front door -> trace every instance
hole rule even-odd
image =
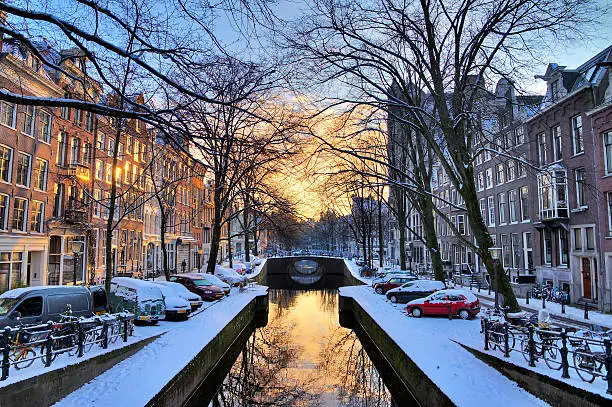
[[[582,257],[582,274],[583,296],[586,299],[592,299],[592,293],[591,289],[592,285],[591,281],[591,263],[590,258]]]

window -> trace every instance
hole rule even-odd
[[[509,217],[509,221],[513,223],[518,222],[517,203],[517,191],[515,190],[512,190],[508,191],[508,197]]]
[[[14,205],[12,225],[12,229],[15,231],[25,231],[26,226],[27,214],[27,200],[22,198],[14,198]]]
[[[568,243],[567,231],[561,228],[562,229],[558,229],[559,241],[559,265],[564,266],[568,265],[569,254]]]
[[[556,161],[561,160],[563,156],[562,155],[562,147],[561,130],[559,125],[556,126],[552,128],[553,146],[553,160]]]
[[[90,165],[93,157],[93,152],[92,145],[89,143],[85,143],[83,151],[83,164]]]
[[[499,217],[499,224],[505,224],[506,222],[506,198],[504,193],[500,193],[499,195],[498,193]]]
[[[133,154],[134,146],[133,142],[134,142],[133,138],[130,136],[128,136],[126,137],[127,141],[127,151],[129,154]]]
[[[100,151],[105,151],[106,143],[106,136],[103,132],[99,132],[97,135],[96,142],[96,148]]]
[[[583,144],[582,123],[582,119],[581,115],[571,118],[572,137],[573,155],[583,152]]]
[[[483,191],[484,189],[484,174],[483,172],[479,172],[478,175],[478,183],[477,188],[478,186],[478,191]]]
[[[75,109],[74,120],[74,124],[80,127],[82,126],[82,110],[78,109]]]
[[[95,172],[95,176],[97,180],[102,180],[104,176],[104,164],[102,160],[97,159],[96,162]]]
[[[489,226],[495,226],[495,207],[494,198],[495,197],[492,196],[488,197],[489,220]]]
[[[551,83],[551,101],[553,102],[559,99],[560,95],[559,88],[559,79],[555,80]]]
[[[65,166],[67,162],[67,156],[68,146],[67,133],[63,132],[60,132],[58,136],[58,147],[57,164],[61,166]]]
[[[592,227],[587,227],[585,228],[586,242],[586,250],[594,250],[594,228]]]
[[[138,140],[135,140],[134,145],[134,161],[139,162],[140,160],[140,144]]]
[[[608,192],[607,194],[606,192],[607,200],[608,220],[608,236],[612,236],[612,192]]]
[[[35,165],[33,169],[34,187],[35,188],[42,191],[46,191],[48,168],[48,161],[38,158],[37,157]]]
[[[125,176],[124,178],[126,183],[129,184],[132,182],[131,179],[131,175],[130,162],[126,162],[125,165]]]
[[[523,221],[527,221],[530,219],[529,212],[528,207],[529,209],[529,200],[528,187],[523,185],[520,189],[520,202],[521,220]]]
[[[464,235],[466,234],[465,223],[465,219],[464,215],[457,215],[457,229],[459,233],[459,234]]]
[[[123,159],[125,155],[125,148],[124,143],[119,143],[118,150],[118,158]]]
[[[519,126],[514,130],[515,144],[516,146],[520,145],[524,143],[524,133],[523,126]]]
[[[42,233],[43,229],[44,215],[44,203],[39,201],[32,201],[31,206],[31,210],[30,231],[33,232]]]
[[[584,208],[588,207],[586,192],[585,177],[585,172],[584,168],[578,168],[574,170],[576,186],[576,200],[578,208]]]
[[[60,217],[63,215],[63,211],[65,187],[63,183],[56,183],[54,187],[54,200],[53,217]]]
[[[498,163],[500,164],[497,164],[496,183],[498,185],[500,185],[504,183],[505,179],[505,172],[503,163]]]
[[[74,138],[72,139],[71,152],[71,164],[80,164],[81,162],[81,140],[78,138]]]
[[[4,194],[0,194],[0,229],[3,230],[7,230],[8,226],[8,220],[9,200],[9,196]]]
[[[86,112],[86,116],[85,127],[86,130],[91,132],[94,128],[95,119],[95,115],[91,112]]]
[[[519,156],[519,160],[517,163],[517,170],[518,176],[519,178],[526,177],[527,174],[526,169],[526,156],[527,155],[523,154]]]
[[[66,120],[70,120],[70,107],[66,106],[61,106],[60,111],[60,115],[62,119]],[[69,93],[65,93],[65,96],[64,96],[66,99],[70,99],[71,97]]]
[[[612,131],[603,134],[604,155],[605,169],[606,175],[612,175]]]
[[[574,241],[574,246],[575,250],[582,250],[582,229],[576,228],[578,229],[573,229]]]
[[[5,125],[12,128],[16,128],[16,115],[17,109],[16,104],[3,101],[0,104],[0,122]]]
[[[483,198],[482,197],[479,201],[480,211],[482,217],[486,222],[486,214],[485,199]]]
[[[112,179],[112,169],[111,165],[107,163],[105,167],[105,180],[107,183],[111,183]]]
[[[94,203],[94,207],[93,216],[96,217],[101,217],[102,213],[102,193],[100,189],[95,189],[94,192],[94,198],[96,202]]]
[[[25,153],[19,152],[18,155],[17,169],[16,180],[16,184],[22,186],[29,187],[30,183],[30,176],[31,156]]]
[[[511,235],[511,239],[512,257],[512,261],[513,267],[520,267],[521,261],[520,263],[521,244],[520,237],[518,233],[512,233]]]
[[[114,154],[115,145],[115,141],[113,138],[109,138],[108,141],[108,154],[109,156],[113,156]]]
[[[538,149],[539,165],[542,166],[546,164],[547,160],[547,152],[546,139],[546,135],[545,133],[541,133],[537,136],[538,140]]]
[[[544,259],[544,263],[548,265],[552,264],[552,233],[550,229],[545,229],[543,232],[543,243]]]
[[[0,145],[0,180],[7,182],[11,182],[12,168],[12,161],[13,151],[10,147]]]
[[[505,267],[512,267],[511,261],[512,257],[511,255],[512,253],[510,243],[509,235],[503,234],[502,233],[501,237],[502,259],[504,268]]]
[[[40,118],[40,140],[46,143],[50,143],[51,136],[52,132],[52,117],[48,112],[40,110],[39,114]]]
[[[34,137],[35,133],[35,118],[36,120],[35,107],[33,106],[24,106],[23,111],[24,119],[22,125],[22,132],[29,136]]]
[[[510,159],[507,163],[507,181],[509,182],[513,181],[516,177],[516,163],[514,159]]]
[[[485,174],[485,183],[486,189],[489,189],[493,187],[493,179],[492,168],[487,168]]]

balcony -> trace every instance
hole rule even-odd
[[[559,165],[555,165],[538,174],[538,189],[539,219],[542,221],[549,221],[569,218],[569,210],[567,192],[567,170]]]
[[[72,224],[84,224],[88,222],[88,218],[87,213],[84,209],[66,209],[63,220],[67,223]]]

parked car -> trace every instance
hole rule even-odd
[[[395,277],[391,277],[385,281],[376,284],[374,287],[375,292],[379,294],[385,294],[389,290],[400,286],[410,281],[412,281],[416,278],[405,276],[397,276]]]
[[[244,285],[248,280],[247,278],[235,272],[233,269],[225,268],[219,265],[216,265],[214,274],[222,280],[229,284],[233,286]]]
[[[457,315],[463,319],[468,319],[477,315],[480,310],[479,300],[473,293],[464,290],[446,289],[434,293],[424,298],[409,301],[406,307],[407,312],[414,317],[420,317],[423,315],[448,315],[449,311],[453,315]]]
[[[355,262],[357,266],[363,266],[365,264],[363,258],[358,258]]]
[[[361,277],[371,277],[376,273],[376,268],[368,266],[370,265],[365,265],[359,268],[359,273]]]
[[[59,321],[62,313],[66,312],[69,303],[74,317],[89,317],[93,315],[92,297],[90,291],[82,286],[35,286],[33,287],[19,288],[7,291],[0,295],[0,328],[22,324],[26,325],[43,323],[49,321]]]
[[[412,300],[425,297],[435,292],[446,288],[443,282],[436,280],[415,280],[406,283],[399,287],[388,290],[386,294],[387,298],[393,303],[406,303]]]
[[[252,273],[253,271],[253,263],[251,262],[244,262],[245,269],[245,273],[248,274]]]
[[[419,279],[415,276],[406,272],[395,272],[393,273],[389,273],[381,277],[373,279],[372,282],[372,287],[375,287],[377,284],[386,282],[387,281],[391,278],[407,278],[409,279],[405,282],[410,281],[416,280]]]
[[[188,316],[191,311],[191,307],[190,302],[180,296],[171,288],[167,286],[163,285],[156,284],[160,289],[162,293],[164,301],[165,309],[166,320],[187,320]]]
[[[202,300],[208,301],[212,301],[220,299],[225,295],[222,290],[197,274],[182,274],[170,276],[170,281],[182,284],[184,286],[190,291],[200,296]]]
[[[193,293],[186,288],[186,287],[179,283],[167,281],[156,281],[155,284],[161,285],[173,290],[175,294],[189,302],[190,306],[192,312],[200,308],[203,304],[203,302],[198,294]]]
[[[229,295],[231,290],[231,286],[216,276],[211,274],[201,273],[192,273],[192,274],[200,276],[208,281],[214,285],[222,289],[223,290],[225,295]]]
[[[109,309],[108,296],[105,287],[102,285],[96,285],[88,287],[92,297],[92,309],[93,313],[97,315],[101,315],[107,313]]]
[[[165,308],[163,295],[159,287],[151,282],[125,277],[114,277],[111,281],[110,306],[111,312],[120,312],[127,311],[135,314],[135,322],[143,322],[155,324],[160,320],[165,318]]]
[[[261,265],[262,261],[262,259],[258,257],[254,257],[253,260],[253,261],[254,266],[258,266]]]
[[[233,263],[232,268],[235,272],[241,275],[245,275],[247,269],[245,264],[243,263]]]

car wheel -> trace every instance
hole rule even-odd
[[[464,309],[459,311],[459,317],[462,319],[466,320],[470,318],[470,315],[468,311]]]
[[[384,291],[381,287],[377,287],[375,290],[376,293],[379,294],[383,294],[384,292]]]
[[[411,311],[411,315],[416,318],[420,318],[422,315],[423,314],[421,309],[419,308],[413,308]]]
[[[391,297],[389,298],[392,303],[397,303],[397,297],[395,295],[391,295],[393,296],[389,296]]]

